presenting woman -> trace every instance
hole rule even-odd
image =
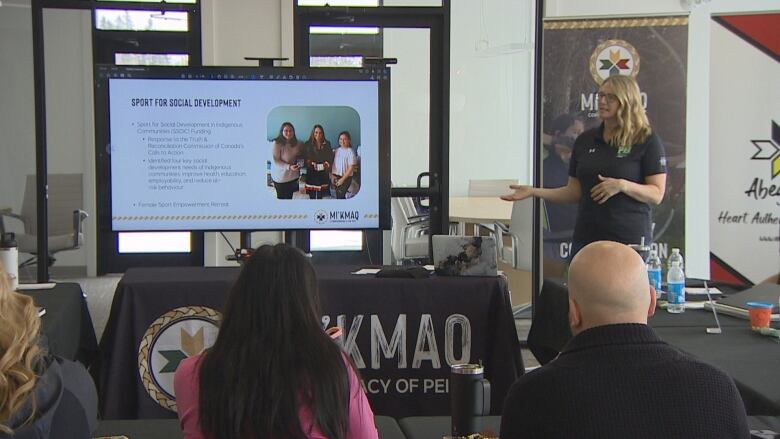
[[[324,193],[329,190],[330,184],[330,172],[334,158],[334,154],[330,144],[325,137],[324,129],[321,125],[317,124],[313,128],[309,138],[305,145],[306,166],[308,171],[306,175],[306,182],[308,186],[319,186],[319,190],[307,190],[310,199],[321,199]]]
[[[660,204],[664,195],[666,183],[666,159],[660,139],[652,130],[642,105],[639,87],[633,78],[626,76],[611,76],[603,82],[598,93],[598,114],[602,122],[600,126],[582,133],[575,141],[570,161],[568,182],[565,186],[554,188],[538,188],[522,185],[511,185],[515,192],[500,198],[509,201],[521,200],[533,196],[555,202],[579,203],[570,258],[591,241],[608,240],[629,244],[639,244],[643,238],[648,245],[652,240],[652,205]]]
[[[281,126],[278,136],[274,139],[272,149],[272,160],[271,175],[278,199],[292,199],[294,194],[299,188],[300,169],[302,164],[297,161],[302,158],[303,146],[296,138],[294,126],[289,122],[284,122]]]
[[[37,309],[31,297],[11,291],[8,275],[0,264],[0,438],[31,438],[50,439],[90,438],[97,425],[97,396],[94,384],[86,369],[80,364],[51,355],[40,345],[41,337],[40,330],[41,324]]]
[[[352,177],[357,163],[357,157],[352,147],[351,140],[351,136],[348,131],[344,131],[339,134],[339,143],[340,147],[336,149],[333,164],[333,180],[336,191],[337,199],[344,199],[352,181]]]
[[[175,371],[174,384],[178,415],[185,439],[201,438],[220,439],[300,438],[331,439],[378,439],[374,418],[356,371],[346,355],[321,327],[321,316],[315,271],[303,252],[284,244],[260,246],[245,264],[228,297],[222,322],[215,344],[206,353],[185,359]]]

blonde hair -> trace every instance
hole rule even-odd
[[[14,413],[24,405],[28,396],[31,396],[38,378],[34,369],[43,354],[38,344],[40,321],[31,297],[16,293],[11,290],[9,279],[4,269],[0,263],[0,433],[10,434],[14,431],[6,424]],[[31,415],[25,420],[25,424],[32,420],[35,409],[35,402],[33,399]]]
[[[652,132],[649,121],[642,104],[639,86],[633,77],[622,75],[616,75],[606,78],[602,84],[610,84],[617,99],[620,104],[616,116],[618,124],[618,128],[616,133],[609,142],[612,146],[629,148],[633,145],[644,142]]]

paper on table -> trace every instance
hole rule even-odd
[[[378,273],[381,269],[377,268],[363,268],[361,269],[351,273],[352,274],[359,275],[374,274]]]
[[[706,296],[706,292],[705,288],[697,287],[685,287],[685,291],[686,295],[702,295]],[[718,288],[710,287],[709,290],[710,295],[714,296],[723,294]]]
[[[23,284],[19,284],[17,290],[34,290],[51,289],[55,287],[56,283],[51,282],[49,283],[39,283]]]

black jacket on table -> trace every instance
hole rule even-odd
[[[591,328],[574,337],[555,360],[540,368],[522,376],[512,386],[505,401],[500,435],[501,439],[530,438],[750,438],[744,406],[735,384],[723,371],[686,355],[662,341],[649,326],[640,324],[620,324]]]
[[[9,420],[6,425],[15,430],[13,435],[0,434],[0,439],[88,439],[97,426],[97,397],[94,382],[82,364],[55,357],[45,357],[40,367],[42,371],[33,392],[35,400],[35,416],[29,424],[23,424],[30,415],[32,408],[30,398]]]

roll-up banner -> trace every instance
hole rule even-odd
[[[710,226],[711,274],[714,279],[736,282],[777,282],[780,263],[780,13],[714,17],[711,28],[710,163]]]
[[[652,247],[665,259],[675,246],[683,250],[685,223],[685,185],[686,89],[688,17],[657,17],[648,18],[565,20],[546,21],[544,25],[544,77],[543,146],[541,144],[543,187],[556,187],[566,185],[571,147],[576,136],[583,131],[599,125],[597,91],[602,81],[610,75],[629,75],[636,78],[652,128],[661,138],[666,151],[668,169],[666,193],[662,204],[654,208],[654,229]],[[564,273],[577,213],[577,204],[545,203],[547,219],[544,234],[544,277],[557,277]]]

